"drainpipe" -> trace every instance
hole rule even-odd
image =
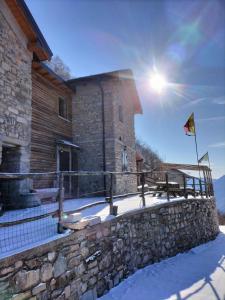
[[[105,141],[105,114],[104,110],[105,110],[104,92],[103,87],[102,87],[100,79],[98,79],[97,83],[99,87],[101,93],[101,97],[102,117],[102,143],[103,161],[103,170],[105,173],[106,169],[106,158]],[[104,190],[106,190],[106,178],[104,175],[103,180]],[[104,196],[106,196],[106,191],[104,191]]]

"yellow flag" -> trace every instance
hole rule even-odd
[[[192,113],[188,119],[184,126],[184,128],[186,135],[195,135],[195,126],[194,117],[194,113]]]

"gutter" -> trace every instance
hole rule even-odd
[[[103,161],[103,170],[105,173],[106,169],[106,158],[105,141],[105,109],[104,92],[103,87],[102,87],[100,79],[96,81],[99,87],[101,93],[102,109],[102,143]],[[106,178],[104,174],[103,180],[104,192],[104,196],[106,196]]]

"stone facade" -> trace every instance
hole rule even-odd
[[[215,201],[212,197],[211,199],[195,199],[170,202],[152,207],[136,210],[114,218],[109,221],[97,224],[72,233],[70,235],[49,243],[13,256],[0,260],[0,300],[17,299],[28,299],[39,300],[44,299],[73,299],[92,300],[102,295],[138,269],[172,256],[215,238],[219,232]]]
[[[30,146],[31,130],[31,99],[32,95],[31,76],[31,69],[32,53],[27,50],[27,39],[16,22],[13,16],[4,1],[0,1],[0,92],[0,164],[2,160],[1,172],[25,172],[29,171]],[[25,181],[10,183],[9,189],[17,192],[25,192],[28,188]],[[8,160],[5,164],[3,160]]]
[[[98,75],[74,80],[70,81],[70,85],[77,90],[73,100],[73,133],[74,143],[78,144],[81,149],[79,157],[79,162],[80,170],[87,171],[113,171],[122,172],[122,154],[125,146],[126,147],[127,159],[128,163],[127,170],[134,172],[136,171],[135,141],[134,120],[135,111],[134,98],[135,91],[133,79],[126,79],[117,71],[116,76]],[[104,190],[104,186],[109,190],[108,178],[104,184],[104,177],[97,176],[90,178],[81,178],[79,184],[81,193]],[[122,193],[133,192],[137,191],[137,181],[135,176],[123,176],[118,175],[115,180],[114,188],[114,192],[118,194]],[[131,71],[122,71],[130,75],[131,77]]]

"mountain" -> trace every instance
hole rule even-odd
[[[221,213],[225,213],[225,175],[224,175],[218,179],[214,181],[214,190],[217,204],[217,208]]]

